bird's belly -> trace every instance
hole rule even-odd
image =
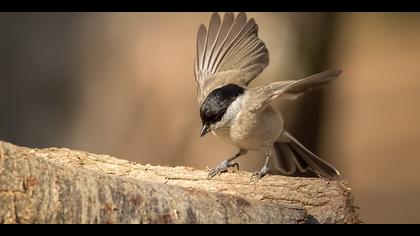
[[[253,113],[246,111],[248,113],[243,113],[239,114],[235,122],[228,128],[217,130],[215,134],[225,139],[237,147],[248,150],[261,150],[274,143],[280,135],[283,129],[283,118],[269,105],[263,112],[257,113]]]

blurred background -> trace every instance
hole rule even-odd
[[[234,147],[220,139],[209,135],[202,139],[198,138],[201,124],[196,96],[193,68],[196,34],[199,24],[208,24],[211,13],[0,13],[0,139],[22,146],[37,147],[65,147],[114,156],[146,164],[175,166],[182,165],[203,169],[213,167],[237,151]],[[342,76],[328,87],[314,91],[294,101],[276,101],[275,106],[284,113],[287,128],[306,146],[337,167],[352,188],[362,221],[366,223],[420,223],[420,157],[420,27],[420,13],[248,13],[248,17],[254,17],[260,28],[259,35],[266,44],[270,53],[270,65],[253,84],[263,84],[279,80],[298,79],[331,68],[344,69]],[[242,170],[254,171],[260,169],[264,161],[263,153],[251,153],[238,160]]]

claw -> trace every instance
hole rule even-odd
[[[222,165],[223,163],[223,161],[220,165],[214,168],[209,171],[207,179],[210,179],[217,175],[219,175],[219,177],[221,173],[227,171],[227,165]]]
[[[239,170],[239,164],[235,162],[231,163],[229,163],[229,167],[236,167],[238,172]]]
[[[232,163],[228,163],[226,159],[225,161],[221,162],[218,166],[214,168],[209,171],[207,179],[209,180],[210,179],[217,175],[220,176],[221,174],[222,173],[227,172],[228,168],[231,167],[235,167],[236,165],[238,172],[239,170],[239,164],[234,162]]]
[[[250,181],[252,183],[256,181],[261,179],[262,178],[266,175],[269,174],[270,171],[268,167],[264,167],[259,171],[257,171],[252,174]]]
[[[252,183],[253,183],[258,180],[262,178],[262,177],[259,171],[254,172],[251,176],[250,181]]]
[[[213,168],[215,169],[212,169],[209,171],[207,179],[208,179],[208,180],[212,178],[216,175],[220,175],[222,171],[217,169],[218,168]]]

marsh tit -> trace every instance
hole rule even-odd
[[[235,19],[234,13],[226,13],[221,21],[219,14],[214,13],[211,18],[208,29],[203,25],[199,26],[197,38],[197,52],[194,67],[202,127],[200,135],[202,137],[209,132],[224,139],[240,149],[236,154],[209,171],[208,179],[227,171],[229,167],[240,167],[233,160],[245,154],[250,150],[262,151],[266,157],[262,168],[252,174],[251,182],[261,178],[269,173],[268,162],[273,155],[277,158],[278,168],[282,174],[288,175],[297,171],[304,172],[309,171],[320,177],[334,180],[340,178],[340,174],[334,167],[323,160],[306,148],[284,128],[284,121],[281,114],[272,107],[271,102],[276,98],[293,99],[313,88],[329,83],[340,75],[341,70],[329,70],[298,80],[292,80],[280,81],[261,86],[249,86],[250,82],[260,74],[269,65],[269,53],[264,43],[258,36],[258,27],[253,18],[247,20],[246,13],[239,13]]]

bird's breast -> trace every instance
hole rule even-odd
[[[283,120],[280,114],[271,106],[267,106],[263,111],[257,113],[242,109],[232,121],[230,126],[219,129],[213,133],[216,135],[221,137],[238,147],[249,150],[260,150],[275,142],[280,135],[283,129]]]

